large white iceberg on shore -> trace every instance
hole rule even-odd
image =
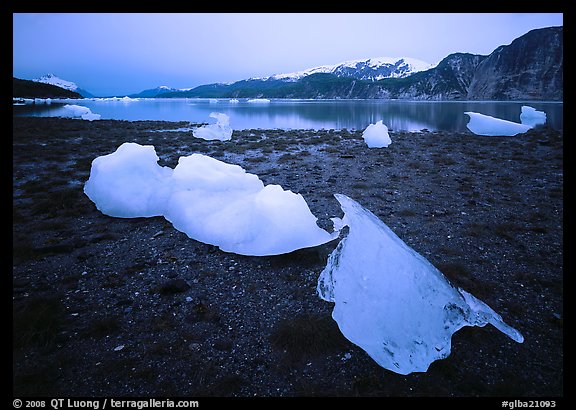
[[[168,167],[160,167],[157,163],[159,159],[153,146],[144,146],[134,143],[124,143],[113,153],[95,158],[92,162],[90,176],[84,187],[84,192],[96,205],[101,212],[109,216],[127,218],[162,216],[165,208],[165,198],[167,194],[167,182],[171,177],[173,170]],[[160,195],[163,191],[165,195]]]
[[[339,224],[336,220],[335,225],[349,227],[349,231],[329,257],[327,265],[320,275],[317,290],[322,299],[335,303],[332,315],[344,336],[363,349],[381,366],[397,373],[425,372],[433,361],[447,357],[451,353],[451,335],[464,326],[483,326],[490,323],[517,342],[523,342],[523,336],[503,321],[501,317],[487,305],[467,292],[451,285],[441,272],[423,257],[407,245],[373,214],[348,197],[337,194],[337,198],[345,214]]]
[[[93,113],[88,107],[86,107],[74,104],[67,104],[62,108],[65,110],[66,116],[76,118],[78,117],[84,120],[90,120],[88,121],[98,120],[102,117],[100,116],[102,115]]]
[[[513,136],[524,133],[538,125],[546,123],[546,113],[535,109],[529,106],[521,106],[520,123],[514,122],[474,112],[465,112],[470,118],[466,128],[478,135],[489,136]]]
[[[468,129],[477,135],[490,136],[514,136],[526,132],[532,128],[528,125],[517,123],[474,112],[464,112],[471,118],[467,125]]]
[[[229,116],[222,113],[212,112],[209,116],[217,120],[216,124],[212,124],[197,128],[193,132],[194,137],[203,139],[208,140],[219,140],[221,141],[230,140],[233,132],[229,124]]]
[[[392,142],[389,135],[387,126],[381,120],[373,124],[367,126],[362,135],[366,143],[369,148],[381,148],[386,147]]]
[[[181,158],[174,169],[158,166],[158,159],[153,146],[143,146],[133,143],[124,143],[114,153],[96,158],[92,163],[90,176],[83,190],[102,213],[119,218],[163,216],[173,224],[175,228],[187,234],[190,238],[220,247],[224,251],[245,255],[260,256],[281,254],[326,243],[338,236],[321,229],[316,223],[317,219],[311,212],[303,197],[299,194],[284,190],[278,185],[265,185],[256,175],[247,173],[240,166],[226,163],[201,154],[194,154]]]

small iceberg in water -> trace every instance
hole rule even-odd
[[[270,103],[270,100],[265,98],[254,98],[252,99],[248,99],[247,101],[248,103],[265,104]]]

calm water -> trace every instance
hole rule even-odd
[[[371,123],[381,120],[392,130],[415,131],[425,129],[432,131],[467,131],[468,116],[464,115],[464,111],[472,111],[512,121],[519,122],[521,105],[528,105],[547,114],[547,124],[555,129],[563,129],[563,103],[554,102],[436,102],[373,100],[272,100],[268,103],[255,103],[242,99],[238,102],[232,102],[228,99],[145,99],[126,101],[115,101],[100,99],[86,99],[82,100],[53,100],[51,104],[36,104],[14,105],[14,115],[23,116],[66,116],[66,111],[62,108],[65,103],[88,107],[94,114],[100,114],[102,119],[188,121],[198,123],[212,123],[216,121],[208,116],[213,112],[226,113],[230,118],[230,124],[233,129],[359,129],[363,129]]]

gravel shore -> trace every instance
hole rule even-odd
[[[384,149],[368,149],[358,130],[235,130],[231,141],[205,141],[193,137],[186,122],[86,120],[13,117],[13,392],[15,396],[268,396],[443,396],[563,397],[563,133],[544,127],[516,137],[481,137],[468,133],[427,132],[390,132],[392,144]],[[385,222],[399,237],[441,270],[451,281],[481,299],[524,335],[524,344],[516,343],[491,326],[463,328],[453,336],[451,356],[433,363],[427,372],[403,376],[381,368],[362,350],[344,338],[331,318],[332,305],[316,296],[317,279],[337,241],[318,247],[270,257],[243,257],[188,238],[162,217],[125,219],[108,217],[99,212],[83,191],[93,158],[114,152],[124,141],[155,146],[161,165],[175,167],[179,157],[196,152],[239,165],[265,182],[303,195],[321,227],[331,231],[331,217],[343,215],[333,193],[350,196]]]

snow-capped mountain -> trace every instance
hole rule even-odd
[[[31,80],[32,81],[54,85],[67,90],[74,91],[78,93],[84,97],[89,98],[94,97],[92,94],[78,87],[76,83],[70,81],[64,80],[53,74],[49,73],[39,78]]]
[[[162,94],[177,92],[184,91],[188,91],[192,88],[188,88],[180,89],[174,88],[164,85],[151,89],[147,89],[140,92],[136,94],[129,95],[129,97],[136,98],[147,98],[162,97]]]
[[[286,81],[297,81],[302,78],[312,74],[321,73],[328,73],[333,74],[339,77],[349,77],[362,80],[368,80],[375,81],[387,78],[403,78],[415,73],[433,68],[435,65],[414,58],[406,57],[379,57],[373,58],[347,61],[332,65],[325,65],[291,73],[277,74],[268,77],[258,78],[256,79],[265,80],[272,79]]]
[[[79,88],[76,83],[62,79],[53,74],[49,73],[39,78],[31,80],[33,81],[54,85],[71,91],[75,91]]]

